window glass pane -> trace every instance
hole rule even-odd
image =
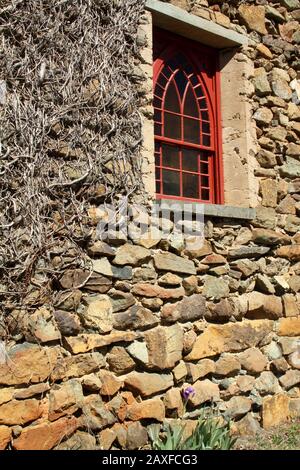
[[[165,98],[164,107],[166,110],[180,113],[180,108],[178,96],[176,89],[176,88],[173,81],[172,80],[167,89]]]
[[[203,111],[202,110],[201,115],[202,120],[207,121],[209,121],[209,116],[207,111]]]
[[[192,75],[194,76],[190,77],[190,80],[192,84],[194,87],[198,85],[199,83],[198,79],[196,75]]]
[[[179,140],[181,139],[181,120],[180,116],[175,115],[167,113],[164,113],[164,133],[165,137],[167,137]]]
[[[159,98],[155,97],[153,99],[153,106],[156,108],[161,108],[162,104],[162,102]]]
[[[203,136],[203,145],[208,146],[210,146],[210,136],[204,135]]]
[[[201,199],[205,201],[209,201],[210,198],[209,189],[202,189],[201,192]]]
[[[162,170],[163,192],[163,194],[167,195],[180,196],[180,173],[175,171],[169,170]]]
[[[198,175],[193,174],[183,173],[183,197],[198,199],[199,199],[199,184]]]
[[[160,166],[160,155],[159,154],[155,154],[155,164],[156,166]]]
[[[179,148],[175,146],[166,145],[162,145],[162,165],[166,167],[169,167],[179,169],[180,167],[180,161]]]
[[[200,109],[207,109],[207,104],[206,99],[202,99],[200,100],[199,101],[200,105]]]
[[[154,94],[158,97],[162,98],[164,91],[165,90],[158,85],[156,85]]]
[[[156,136],[161,136],[161,127],[163,127],[159,124],[155,123],[154,126],[154,132]]]
[[[208,174],[208,164],[204,163],[201,162],[200,165],[200,172],[203,174]]]
[[[198,172],[199,170],[198,165],[199,159],[199,155],[197,150],[189,149],[182,149],[182,169],[185,170]]]
[[[195,119],[184,118],[184,139],[186,142],[197,143],[195,144],[200,144],[200,130],[199,121]]]
[[[175,79],[178,90],[181,97],[182,99],[187,85],[187,79],[185,75],[182,70],[179,70],[176,74],[174,79]]]
[[[162,112],[158,110],[155,109],[154,112],[154,120],[157,122],[161,123],[161,118]]]
[[[158,78],[157,82],[162,88],[166,88],[165,87],[168,81],[166,77],[164,77],[161,73]]]
[[[186,94],[184,108],[184,114],[190,116],[198,117],[199,119],[199,113],[196,99],[191,87],[192,86],[189,86]]]
[[[160,168],[156,168],[155,170],[156,180],[160,180]]]
[[[200,98],[204,96],[205,96],[203,91],[202,86],[199,86],[195,88],[195,92],[197,97]]]
[[[161,183],[158,181],[156,181],[156,193],[160,194],[161,190]]]
[[[210,126],[208,122],[202,122],[202,132],[205,133],[210,133]]]
[[[209,177],[207,176],[202,176],[201,179],[201,186],[205,187],[209,187]]]

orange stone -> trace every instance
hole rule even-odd
[[[71,418],[62,418],[52,423],[42,423],[37,425],[26,427],[18,438],[13,441],[13,448],[17,450],[49,450],[56,446],[62,439],[72,434],[78,428],[78,419],[72,416]]]

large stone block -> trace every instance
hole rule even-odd
[[[50,376],[55,366],[57,360],[60,354],[60,347],[55,347],[51,348],[45,347],[43,348],[39,346],[28,343],[22,343],[24,344],[14,346],[7,351],[8,357],[6,363],[0,365],[0,384],[7,385],[17,385],[42,382]]]
[[[223,352],[237,352],[252,347],[257,346],[267,334],[271,332],[273,327],[273,322],[269,320],[253,320],[221,325],[210,325],[197,339],[190,354],[189,353],[185,360],[196,360],[220,354]]]

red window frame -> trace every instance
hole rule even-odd
[[[153,32],[154,52],[153,79],[154,90],[153,103],[154,108],[156,185],[156,199],[173,199],[204,203],[224,204],[224,196],[221,133],[220,90],[220,75],[217,51],[193,41],[155,27]],[[185,100],[190,86],[193,91],[198,108],[199,118],[193,117],[184,113]],[[165,105],[168,88],[175,85],[180,105],[180,111],[170,111]],[[191,142],[192,138],[186,138],[184,125],[194,119],[194,127],[199,129],[199,142]],[[175,176],[177,183],[177,190],[180,194],[167,194],[164,188],[168,185],[163,181],[166,174]],[[175,76],[179,71],[184,73],[189,85],[185,89],[182,96],[176,83]],[[193,165],[192,161],[186,165],[186,157],[189,153],[195,156],[197,152],[198,166],[190,171],[189,167]],[[166,158],[164,152],[171,151],[177,152],[176,157],[177,164],[170,163],[170,157]],[[172,114],[179,124],[176,132],[167,122]],[[167,135],[178,132],[175,138]],[[183,58],[184,64],[180,62],[179,56]],[[191,185],[192,180],[197,186]],[[198,197],[193,197],[195,191]],[[205,168],[203,174],[201,168]]]

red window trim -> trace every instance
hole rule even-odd
[[[156,195],[157,199],[173,199],[204,203],[224,204],[224,193],[222,151],[221,121],[220,98],[220,72],[217,51],[193,41],[154,27],[154,58],[153,75],[154,91],[163,69],[167,62],[177,53],[182,52],[192,66],[193,70],[199,81],[205,91],[208,107],[209,119],[211,127],[211,139],[210,146],[192,143],[181,139],[170,138],[156,133],[155,138],[156,145],[160,143],[173,144],[178,147],[180,154],[180,186],[182,189],[182,181],[183,173],[188,173],[187,170],[182,171],[182,148],[198,149],[210,153],[208,160],[211,179],[209,188],[210,192],[209,200],[197,199],[181,196],[168,195],[161,193]],[[182,98],[180,114],[167,110],[168,114],[175,114],[181,115],[181,128],[183,120]],[[166,83],[163,96],[165,97],[166,89],[176,72],[173,72]],[[156,169],[161,171],[160,178],[162,178],[162,157],[160,157],[160,164]],[[162,101],[162,114],[167,111],[163,110],[164,101]],[[163,165],[164,170],[169,168]],[[163,117],[161,121],[163,127]],[[200,179],[200,169],[199,174]]]

